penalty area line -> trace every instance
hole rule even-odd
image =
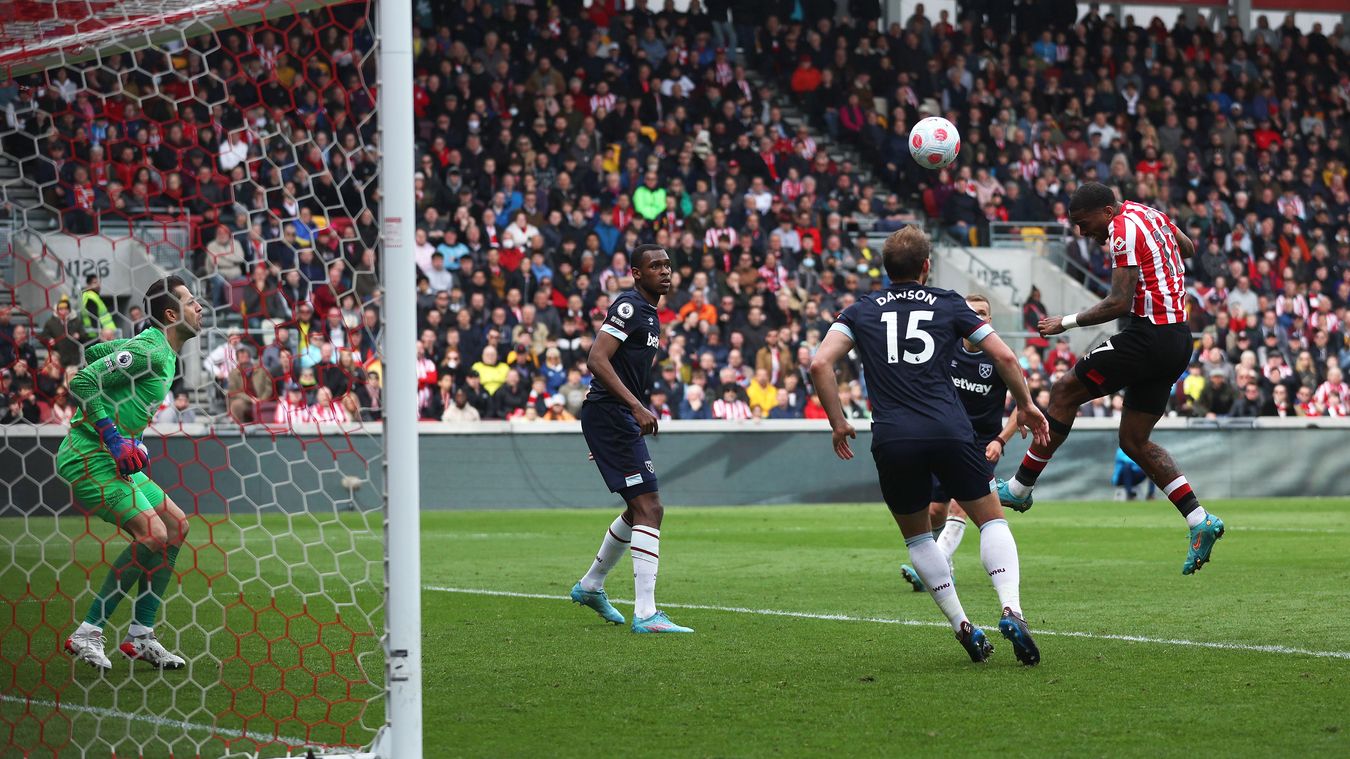
[[[1332,651],[1304,649],[1289,646],[1215,642],[1175,638],[1165,638],[1120,634],[1034,629],[1034,634],[1039,635],[1211,649],[1291,655],[1350,660],[1350,651]],[[662,607],[814,620],[856,622],[895,625],[948,628],[949,624],[932,621],[767,609],[697,604],[661,602]],[[560,595],[426,585],[422,587],[426,591],[457,594],[563,601],[571,601],[570,597]],[[630,600],[610,599],[612,603],[632,604]]]

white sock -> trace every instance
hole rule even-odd
[[[153,632],[153,628],[143,626],[135,622],[132,622],[128,630],[128,635],[132,637],[139,637],[152,634]]]
[[[1025,485],[1019,481],[1015,477],[1006,481],[1010,492],[1014,497],[1021,498],[1031,492],[1034,486]]]
[[[94,633],[101,632],[101,628],[90,623],[86,622],[81,622],[81,623],[75,632],[76,635],[89,635]]]
[[[620,515],[610,525],[592,564],[585,576],[579,581],[582,589],[588,591],[596,591],[603,588],[606,576],[616,564],[630,544],[632,531],[631,525]]]
[[[949,560],[959,546],[963,537],[966,526],[966,520],[960,517],[949,516],[946,521],[936,541],[938,547]]]
[[[1201,506],[1198,506],[1185,516],[1188,528],[1192,528],[1202,523],[1207,515],[1207,511]]]
[[[928,589],[934,601],[948,618],[954,631],[959,632],[962,624],[969,621],[957,596],[946,558],[933,539],[930,532],[905,540],[909,552],[910,562]]]
[[[659,560],[659,547],[660,529],[645,525],[640,525],[632,527],[631,552],[633,562],[635,586],[635,596],[634,619],[644,619],[653,615],[656,611],[654,596]]]
[[[1020,602],[1020,570],[1016,544],[1006,520],[1002,519],[994,519],[983,524],[980,528],[981,559],[999,598],[1001,606],[1008,608],[1020,617],[1022,613]]]

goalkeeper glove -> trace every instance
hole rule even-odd
[[[148,456],[143,446],[139,446],[135,440],[129,440],[122,436],[111,419],[104,418],[93,423],[102,439],[105,446],[116,462],[119,473],[125,477],[141,471],[148,463]]]

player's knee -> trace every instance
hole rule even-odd
[[[163,551],[168,544],[168,531],[162,520],[155,518],[150,521],[144,533],[137,537],[137,542],[152,551],[158,552]]]
[[[636,523],[645,524],[659,524],[663,516],[663,507],[655,492],[638,497],[629,504]]]
[[[1132,459],[1136,461],[1140,460],[1147,445],[1147,438],[1126,432],[1122,430],[1119,441],[1121,449]]]
[[[946,519],[948,512],[948,504],[944,502],[936,502],[930,502],[928,509],[931,522],[938,522]]]
[[[176,528],[170,536],[170,542],[176,546],[180,546],[185,542],[190,530],[190,524],[186,516],[181,513],[174,518]]]

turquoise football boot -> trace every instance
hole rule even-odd
[[[1225,534],[1225,527],[1223,521],[1213,514],[1207,514],[1204,520],[1194,527],[1190,528],[1190,546],[1182,570],[1183,575],[1193,574],[1209,561],[1213,546]]]
[[[637,633],[693,633],[694,629],[674,624],[664,612],[659,610],[652,615],[643,619],[635,619],[632,624],[632,632]]]
[[[997,492],[1001,505],[1020,513],[1029,510],[1033,504],[1033,497],[1031,491],[1021,498],[1017,498],[1011,493],[1006,480],[997,479]]]
[[[902,564],[901,569],[902,578],[910,584],[914,592],[926,592],[926,586],[914,568],[907,564]]]
[[[578,582],[572,589],[570,595],[572,601],[583,606],[590,608],[606,621],[616,625],[622,625],[626,621],[623,615],[611,605],[603,588],[596,591],[585,591]]]

